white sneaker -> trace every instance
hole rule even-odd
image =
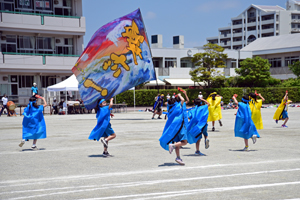
[[[169,153],[171,154],[174,148],[173,144],[169,144]]]
[[[209,139],[206,139],[205,142],[205,149],[208,149],[209,147]]]
[[[249,147],[246,147],[242,150],[245,151],[250,151]]]
[[[252,138],[253,144],[255,144],[257,140],[257,135],[254,135],[250,138]]]
[[[108,145],[105,139],[101,138],[100,140],[103,144],[105,148],[108,148]]]

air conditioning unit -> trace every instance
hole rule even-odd
[[[6,36],[1,36],[1,40],[6,40]]]
[[[54,4],[56,5],[60,3],[59,2],[58,0],[54,0]]]
[[[56,41],[55,39],[56,43],[60,43],[61,42],[60,39],[56,39]]]
[[[2,80],[3,78],[3,81],[7,81],[8,79],[8,77],[7,76],[3,76]]]

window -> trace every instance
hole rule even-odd
[[[169,68],[172,67],[176,68],[177,66],[176,58],[165,58],[165,68]]]
[[[17,42],[16,42],[17,40],[15,35],[7,35],[1,40],[4,40],[4,42],[2,42],[1,47],[1,51],[4,52],[17,52]]]
[[[287,66],[291,65],[295,62],[299,61],[300,56],[299,58],[299,56],[296,56],[292,57],[285,57],[285,66]]]
[[[268,59],[270,64],[271,64],[271,68],[280,67],[281,67],[281,58],[270,58],[272,59]]]
[[[54,52],[54,38],[48,37],[37,37],[37,52],[35,53],[44,54],[53,54]]]
[[[151,38],[151,43],[154,44],[158,43],[157,35],[152,35]]]
[[[33,10],[33,7],[32,0],[16,0],[16,10],[19,11],[26,11]]]
[[[56,46],[56,54],[60,54],[71,55],[73,54],[73,38],[64,38],[64,40],[63,44],[59,45]]]
[[[0,10],[10,11],[14,11],[14,0],[0,0]]]
[[[63,0],[63,2],[62,6],[56,6],[54,10],[55,11],[55,15],[70,16],[72,15],[72,4],[71,0]]]
[[[18,48],[18,52],[21,53],[34,53],[35,51],[34,46],[35,48],[35,37],[33,36],[18,36],[17,46]]]
[[[179,44],[179,36],[174,36],[173,39],[173,44]]]
[[[34,76],[30,76],[20,75],[19,78],[19,88],[24,88],[28,87],[26,88],[31,88],[33,85],[34,80]]]
[[[254,17],[255,16],[254,12],[250,12],[249,17]]]
[[[181,59],[181,68],[192,68],[193,67],[193,63],[192,63],[191,59]]]
[[[36,13],[44,13],[46,14],[53,13],[53,11],[52,4],[53,6],[52,0],[36,0],[35,3],[35,9]]]
[[[294,24],[292,24],[291,27],[294,28],[297,26]]]
[[[154,67],[157,68],[161,67],[160,64],[161,63],[159,58],[154,58],[152,59]]]
[[[296,19],[296,15],[292,15],[292,19]]]
[[[267,29],[274,28],[274,24],[271,24],[267,25],[262,25],[262,29]]]
[[[52,85],[56,84],[56,77],[50,76],[42,76],[40,77],[41,81],[41,87],[45,88]]]

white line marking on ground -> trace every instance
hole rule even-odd
[[[194,194],[200,193],[217,192],[231,191],[238,190],[250,189],[259,188],[272,187],[289,185],[293,185],[300,184],[300,180],[299,182],[290,182],[276,183],[268,184],[250,185],[240,186],[228,187],[214,188],[202,189],[190,190],[174,191],[170,192],[150,193],[139,194],[129,195],[118,196],[104,197],[96,198],[80,199],[83,200],[96,200],[115,199],[132,198],[137,197],[141,197],[154,196],[156,197],[144,198],[139,198],[142,199],[156,199],[176,197]]]
[[[295,162],[300,161],[300,159],[290,159],[288,160],[274,160],[255,162],[240,163],[224,164],[206,165],[204,166],[186,167],[169,168],[165,169],[155,169],[138,171],[120,172],[109,173],[103,174],[83,175],[71,176],[48,178],[34,179],[12,180],[4,181],[0,182],[4,186],[0,186],[0,188],[3,187],[13,187],[27,185],[44,184],[44,183],[60,181],[84,179],[96,179],[105,177],[116,176],[124,176],[133,175],[155,173],[161,173],[180,170],[186,170],[201,169],[217,167],[229,167],[233,166],[250,165],[265,164],[281,162]],[[24,182],[25,184],[8,185],[8,184],[19,183]]]
[[[0,195],[7,194],[23,193],[34,192],[42,192],[46,191],[59,190],[76,189],[77,188],[85,188],[98,187],[95,185],[91,185],[87,186],[79,186],[69,187],[53,188],[42,189],[30,190],[14,191],[8,192],[4,192],[0,193]]]
[[[30,196],[25,196],[14,198],[12,199],[24,199],[41,197],[53,195],[60,195],[73,193],[86,192],[94,191],[99,190],[113,189],[120,188],[132,187],[148,185],[159,184],[169,182],[179,182],[179,180],[177,179],[165,179],[163,180],[149,181],[131,182],[125,183],[111,184],[107,184],[99,185],[98,188],[83,189],[79,190],[78,189],[69,191],[57,192],[45,194]],[[263,171],[244,173],[235,174],[221,175],[214,176],[200,177],[196,177],[190,178],[180,179],[180,181],[191,181],[195,180],[208,179],[221,178],[238,176],[253,175],[263,174],[272,173],[288,172],[295,171],[299,171],[300,169],[300,168],[295,168],[297,169],[276,170],[268,171]],[[83,187],[85,186],[80,186]],[[94,186],[89,186],[92,187]]]

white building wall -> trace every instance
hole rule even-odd
[[[280,11],[279,14],[279,34],[281,35],[286,34],[290,34],[291,32],[291,12],[285,11]]]

